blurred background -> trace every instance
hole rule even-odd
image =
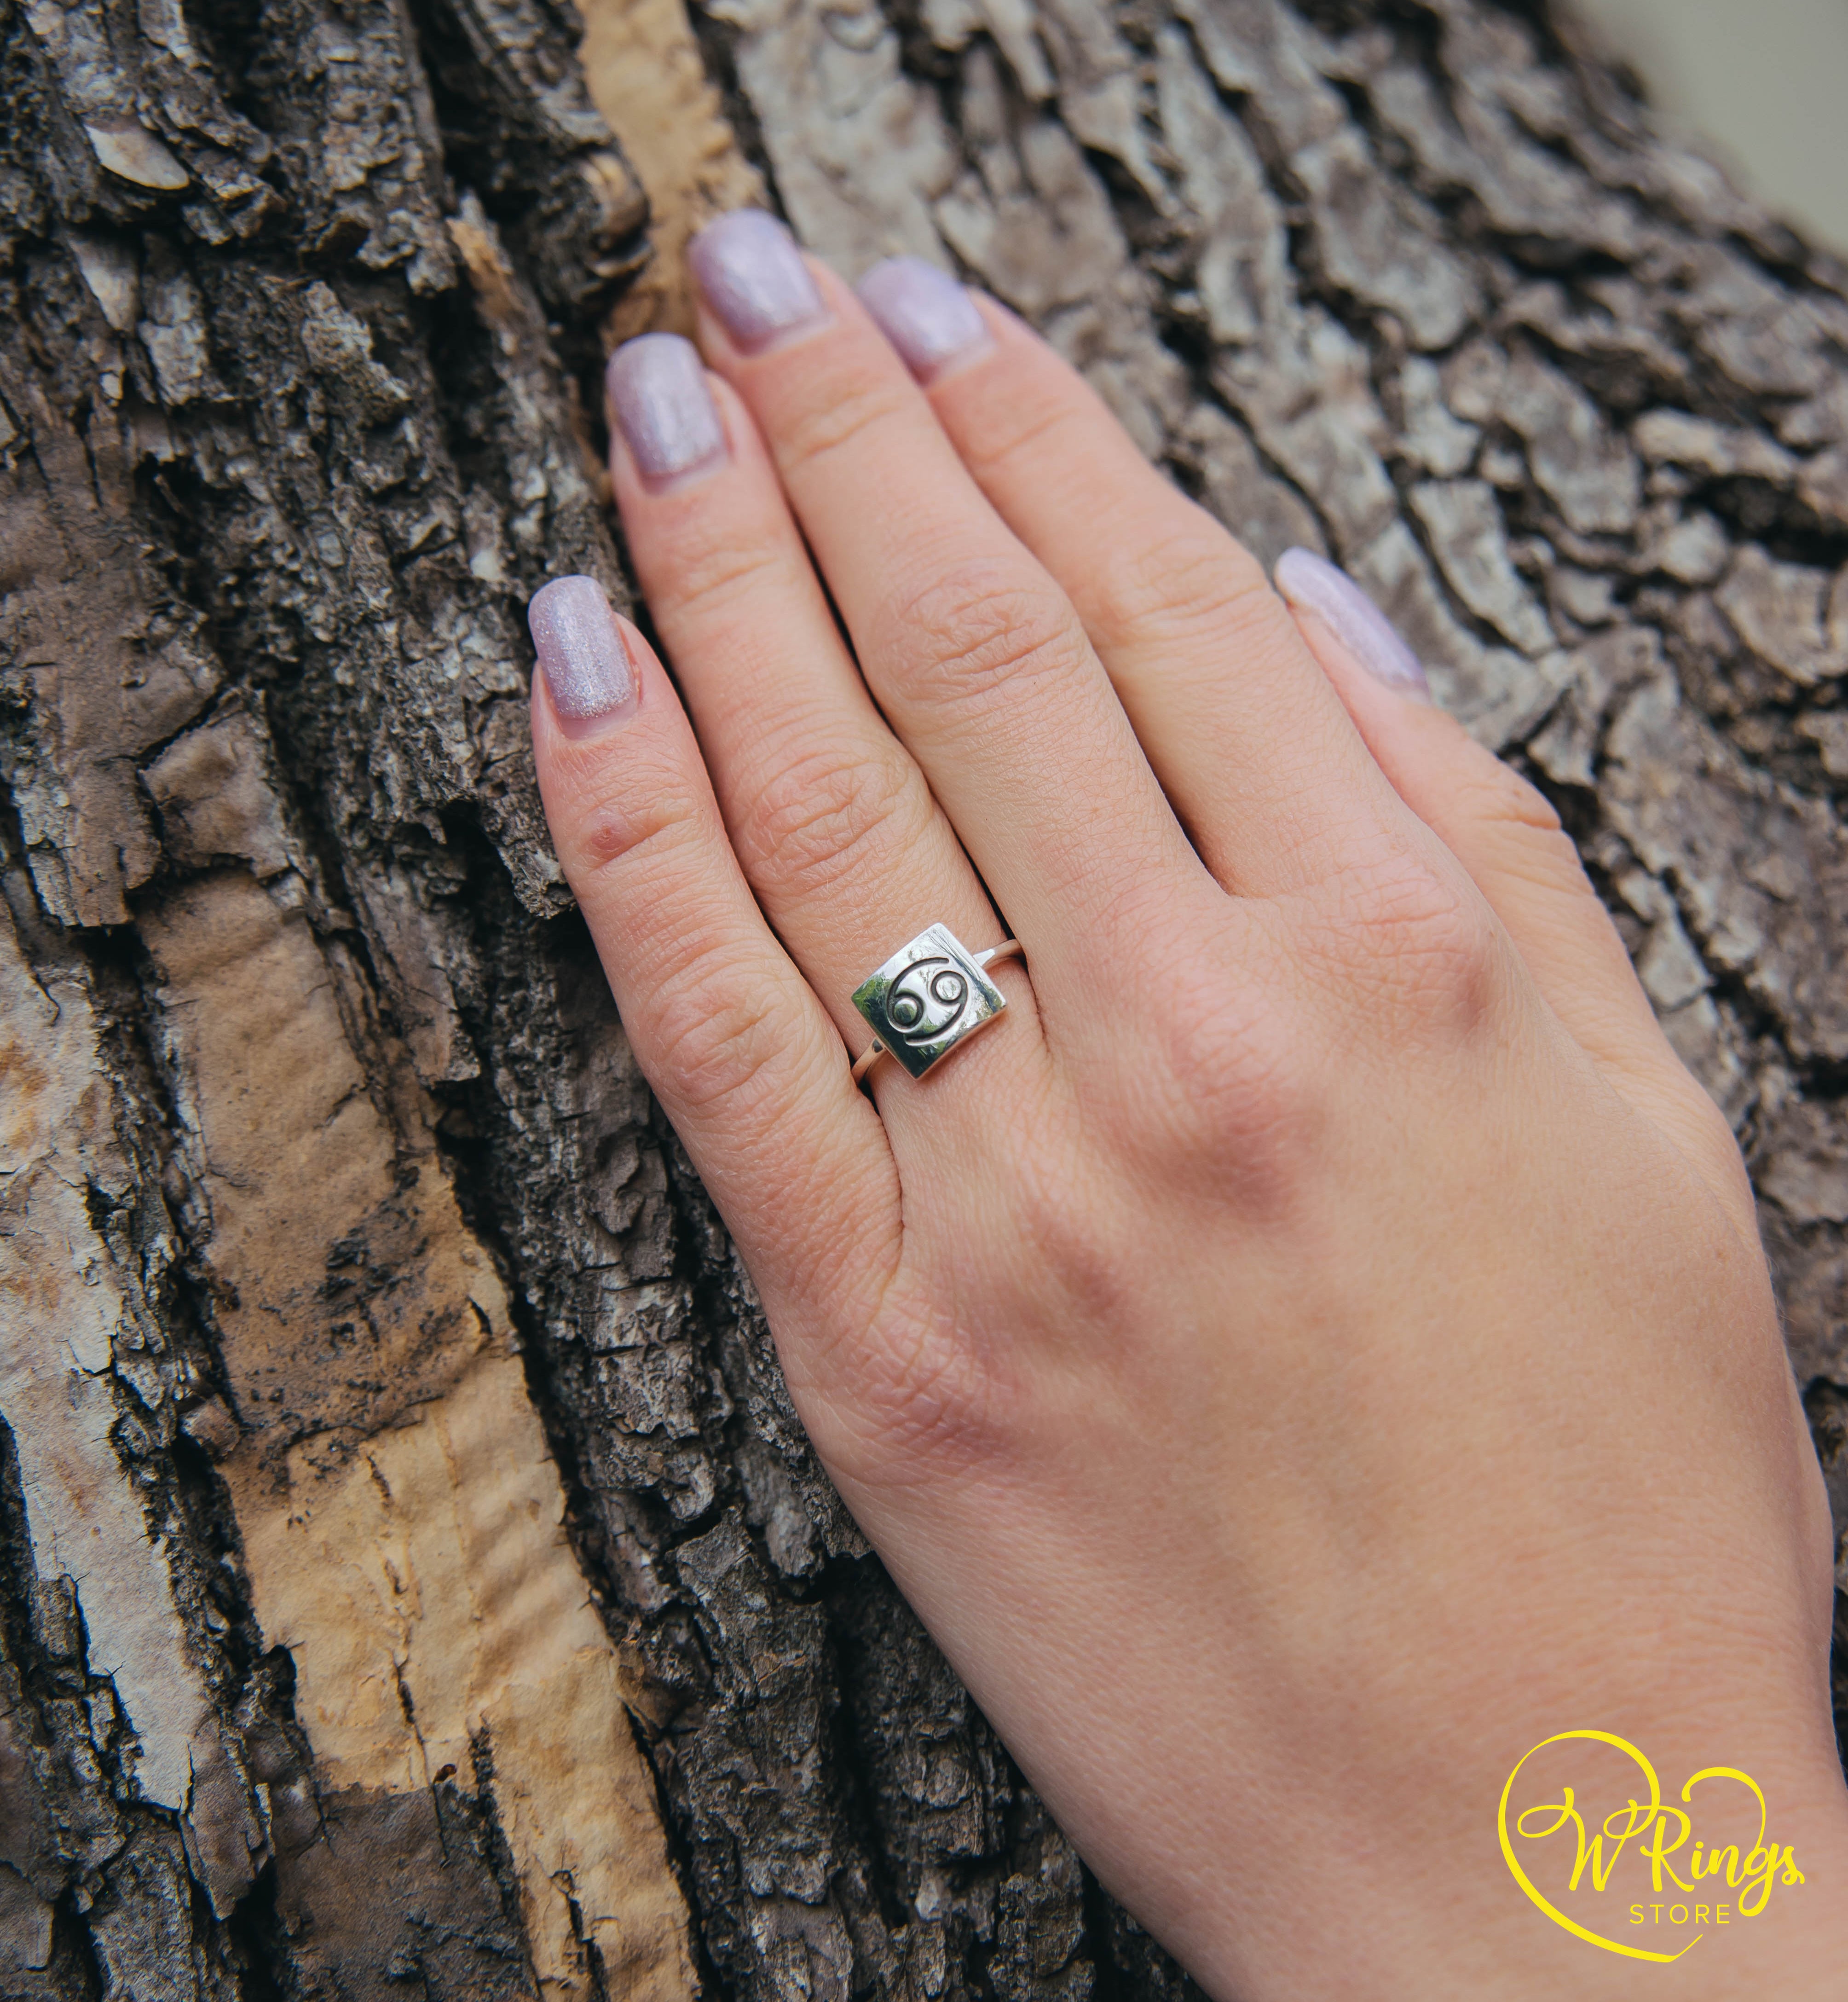
[[[1844,111],[1848,109],[1848,0],[1578,0],[1578,7],[1643,78],[1655,104],[1674,124],[1697,135],[1769,206],[1838,253],[1848,255],[1848,138],[1844,138]]]

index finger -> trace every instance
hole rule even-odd
[[[529,613],[539,661],[532,690],[532,734],[540,789],[560,860],[588,923],[636,1059],[720,1209],[771,1312],[785,1304],[809,1320],[870,1313],[895,1268],[901,1243],[898,1172],[877,1113],[851,1082],[846,1045],[819,1001],[772,933],[734,856],[692,729],[666,674],[633,625],[616,618],[594,579],[557,578],[536,595]]]

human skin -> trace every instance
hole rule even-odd
[[[1284,567],[1294,612],[1245,551],[1150,468],[1079,375],[1006,312],[903,269],[867,284],[885,328],[821,265],[792,270],[761,218],[696,244],[704,373],[684,344],[632,344],[612,364],[614,487],[633,560],[679,691],[633,626],[610,626],[580,580],[535,602],[534,748],[551,828],[641,1065],[728,1224],[760,1292],[797,1407],[848,1505],[1033,1784],[1103,1882],[1221,2000],[1734,1995],[1773,1975],[1783,1997],[1839,1993],[1848,1960],[1848,1810],[1829,1713],[1832,1533],[1732,1134],[1666,1044],[1569,842],[1543,800],[1423,698],[1415,664],[1313,560]],[[1667,1966],[1604,1952],[1546,1920],[1512,1882],[1496,1836],[1503,1782],[1532,1746],[1592,1725],[1646,1749],[1670,1794],[1702,1767],[1752,1773],[1805,1881]],[[848,998],[866,975],[933,921],[975,950],[1016,936],[1026,960],[995,968],[1006,1012],[920,1081],[884,1059],[859,1090],[848,1069],[870,1036]]]

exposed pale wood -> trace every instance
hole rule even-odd
[[[692,333],[693,313],[683,256],[686,242],[703,224],[730,208],[762,204],[764,183],[739,146],[706,69],[683,0],[580,0],[584,35],[579,51],[590,96],[622,141],[651,204],[650,259],[646,269],[614,309],[605,334],[610,344],[648,330]]]
[[[246,1435],[224,1463],[258,1625],[295,1665],[295,1713],[313,1754],[317,1785],[390,1794],[427,1790],[491,1761],[494,1808],[512,1861],[533,1968],[546,1994],[573,1999],[592,1992],[589,1944],[609,1983],[647,2002],[672,2002],[691,1988],[683,1903],[668,1866],[649,1778],[626,1723],[623,1672],[562,1528],[565,1500],[510,1341],[505,1296],[491,1259],[464,1227],[413,1084],[401,1090],[396,1128],[375,1106],[308,917],[242,873],[218,871],[176,891],[143,918],[159,1022],[182,1091],[207,1221],[204,1267],[219,1289],[218,1346]]]

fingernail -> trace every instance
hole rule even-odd
[[[1399,692],[1430,699],[1425,670],[1377,606],[1344,572],[1308,549],[1299,547],[1287,550],[1274,567],[1275,588],[1292,607],[1317,612],[1362,666],[1378,680]]]
[[[966,289],[937,267],[921,259],[908,256],[891,258],[875,266],[862,277],[856,290],[867,309],[914,375],[921,382],[928,382],[954,363],[975,355],[992,345],[988,326]]]
[[[606,371],[606,389],[622,437],[645,480],[657,483],[723,461],[727,454],[726,435],[698,353],[689,340],[671,333],[647,333],[627,341],[611,356]]]
[[[827,309],[792,237],[781,222],[765,212],[747,209],[727,214],[710,225],[692,239],[688,251],[689,262],[701,291],[737,345],[748,353],[758,351],[793,330],[826,319]]]
[[[633,710],[639,695],[636,677],[606,595],[600,584],[588,576],[573,575],[552,580],[537,593],[529,605],[528,623],[554,711],[567,723],[615,717]]]

